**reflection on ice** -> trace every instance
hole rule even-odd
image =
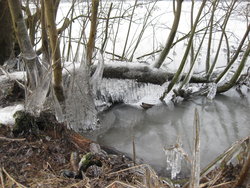
[[[184,151],[191,157],[193,134],[193,113],[195,108],[197,108],[200,116],[201,134],[201,169],[205,166],[234,142],[250,134],[250,129],[249,124],[250,120],[249,113],[250,108],[249,103],[250,98],[248,92],[248,97],[242,100],[236,92],[231,91],[222,96],[216,96],[213,101],[209,100],[205,97],[185,102],[176,106],[172,109],[165,105],[157,105],[147,110],[136,108],[125,104],[117,106],[101,115],[100,119],[101,123],[101,127],[106,127],[100,132],[92,133],[98,142],[114,147],[119,150],[132,154],[132,134],[135,138],[135,145],[137,153],[137,157],[141,158],[152,165],[159,170],[166,171],[166,157],[162,148],[169,148],[170,145],[174,145],[177,137],[180,136],[183,144]],[[179,168],[177,168],[177,173]]]

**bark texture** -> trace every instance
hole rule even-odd
[[[10,12],[8,6],[8,4],[7,0],[0,0],[0,65],[4,65],[3,64],[11,55],[13,47],[13,40],[14,36],[11,18]]]
[[[24,61],[27,67],[29,86],[31,90],[35,89],[38,84],[39,80],[38,77],[39,73],[38,72],[38,68],[36,63],[37,61],[37,57],[35,51],[34,51],[28,34],[27,29],[24,18],[22,12],[21,6],[21,2],[18,0],[8,0],[8,4],[10,11],[14,29],[17,40],[22,53],[22,58]]]
[[[161,85],[170,80],[174,78],[174,73],[168,72],[164,70],[150,67],[148,65],[131,63],[123,63],[125,62],[119,63],[117,61],[116,65],[105,65],[103,73],[103,77],[107,78],[128,79],[133,79],[139,82],[157,84],[157,85]],[[207,83],[207,79],[196,76],[193,76],[190,81],[192,83]],[[93,74],[97,66],[93,66],[91,70],[92,74]],[[182,79],[186,76],[183,74]]]
[[[62,84],[62,75],[61,56],[59,42],[57,30],[55,22],[55,15],[54,11],[55,9],[53,1],[49,0],[44,0],[45,14],[48,32],[49,40],[51,49],[52,49],[52,59],[53,79],[53,87],[57,98],[60,102],[64,101],[63,87]]]
[[[97,26],[97,16],[98,12],[99,0],[92,0],[92,9],[91,22],[91,26],[90,30],[89,39],[87,45],[87,64],[90,65],[92,61],[92,57],[95,45],[96,32]]]

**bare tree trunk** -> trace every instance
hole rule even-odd
[[[207,50],[206,61],[206,72],[207,74],[210,68],[210,63],[211,49],[212,39],[213,35],[212,37],[213,32],[214,16],[216,10],[217,4],[216,0],[212,1],[212,6],[213,6],[211,14],[210,23],[209,35],[208,44]]]
[[[108,36],[109,23],[111,11],[112,11],[113,3],[111,3],[110,6],[107,16],[107,18],[105,30],[105,34],[103,42],[101,48],[100,52],[103,54],[106,47]]]
[[[172,28],[169,35],[167,42],[165,47],[161,53],[159,58],[154,65],[155,68],[160,68],[169,52],[172,46],[172,44],[174,40],[177,30],[178,27],[181,14],[181,12],[182,4],[183,0],[177,0],[177,8],[175,14],[175,18],[173,23]]]
[[[197,25],[198,25],[200,17],[207,1],[208,0],[203,0],[203,1],[200,7],[199,12],[198,12],[196,17],[195,22],[191,31],[189,40],[184,54],[182,60],[178,69],[173,78],[168,86],[168,87],[164,92],[160,99],[163,100],[167,94],[171,91],[175,84],[179,81],[180,77],[181,74],[184,68],[188,55],[190,51],[193,40],[193,39]]]
[[[27,67],[27,71],[29,84],[29,88],[32,90],[35,89],[38,84],[39,81],[38,76],[38,71],[36,63],[37,57],[35,52],[33,49],[27,30],[21,8],[21,4],[19,0],[8,0],[8,3],[11,14],[14,30],[22,53],[22,57]]]
[[[43,62],[44,62],[48,63],[50,58],[49,57],[50,52],[49,51],[49,43],[47,34],[46,30],[46,26],[45,13],[44,0],[41,0],[41,24],[42,32],[41,30],[42,40],[42,48]]]
[[[245,66],[246,62],[249,57],[250,53],[250,42],[248,42],[248,45],[246,51],[245,51],[238,68],[234,74],[230,81],[219,87],[218,86],[217,92],[220,93],[227,91],[233,87],[237,81],[242,71]]]
[[[36,45],[35,44],[35,40],[37,24],[40,18],[41,13],[40,11],[40,7],[39,9],[37,5],[37,7],[36,12],[32,15],[29,5],[29,1],[27,1],[27,6],[26,4],[25,10],[27,17],[26,21],[27,27],[28,31],[29,29],[29,34],[32,46]]]
[[[229,19],[231,15],[233,10],[234,10],[235,5],[237,2],[237,0],[233,0],[230,5],[228,10],[227,11],[226,15],[221,28],[222,30],[221,36],[219,42],[216,54],[213,61],[211,65],[211,68],[210,66],[207,74],[207,77],[209,80],[214,69],[218,59],[219,55],[223,40],[225,30]]]
[[[227,72],[231,67],[234,63],[238,57],[240,53],[240,51],[241,51],[245,41],[246,41],[247,38],[250,32],[250,24],[249,24],[247,29],[243,37],[242,38],[242,39],[234,55],[229,62],[227,66],[217,78],[216,77],[215,83],[218,83]]]
[[[97,28],[97,16],[98,12],[99,0],[92,0],[92,10],[91,21],[91,25],[89,37],[87,45],[87,55],[86,53],[87,59],[87,63],[89,66],[92,62],[92,57],[95,45],[96,32]]]
[[[53,1],[53,6],[54,10],[53,10],[55,18],[56,18],[59,5],[61,0],[50,0]]]
[[[125,62],[116,62],[116,66],[105,64],[103,73],[103,77],[107,78],[126,79],[133,79],[139,82],[146,83],[150,83],[154,84],[161,85],[168,81],[169,80],[173,79],[174,75],[174,73],[170,72],[160,69],[156,69],[142,63],[138,64],[133,63],[129,62],[123,63]],[[193,76],[191,77],[190,75],[190,82],[195,83],[207,83],[207,79],[204,77]],[[92,75],[95,71],[97,66],[93,65],[91,68],[91,73]],[[187,74],[183,74],[181,78],[183,80],[186,75]]]
[[[55,22],[55,14],[54,12],[55,8],[53,2],[50,0],[44,0],[45,11],[45,15],[47,26],[50,44],[50,46],[52,50],[52,59],[53,79],[53,86],[55,93],[56,96],[59,102],[63,102],[64,100],[63,88],[62,83],[62,73],[61,56],[59,42],[57,30]]]
[[[2,64],[10,57],[13,47],[13,31],[11,18],[7,0],[1,0],[0,3],[0,65],[4,65]]]

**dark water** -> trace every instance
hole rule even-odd
[[[142,158],[143,160],[162,172],[166,171],[166,156],[164,155],[163,148],[175,144],[178,136],[181,140],[184,150],[191,156],[193,136],[193,131],[194,111],[196,107],[199,113],[201,125],[201,167],[203,168],[220,154],[234,142],[242,138],[250,135],[250,108],[249,104],[250,100],[250,93],[247,93],[245,98],[241,98],[234,90],[223,95],[216,96],[215,100],[211,101],[204,97],[200,97],[177,105],[171,108],[165,105],[159,105],[147,110],[136,108],[125,104],[116,106],[100,116],[102,127],[103,128],[91,134],[92,139],[96,139],[101,144],[113,147],[128,154],[132,154],[132,137],[134,136],[135,140],[137,157]]]

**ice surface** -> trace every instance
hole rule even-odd
[[[24,108],[24,106],[20,104],[17,105],[11,106],[9,106],[4,108],[0,108],[0,123],[3,124],[10,125],[14,125],[15,121],[14,117],[12,116],[14,115],[16,111],[23,110]]]

